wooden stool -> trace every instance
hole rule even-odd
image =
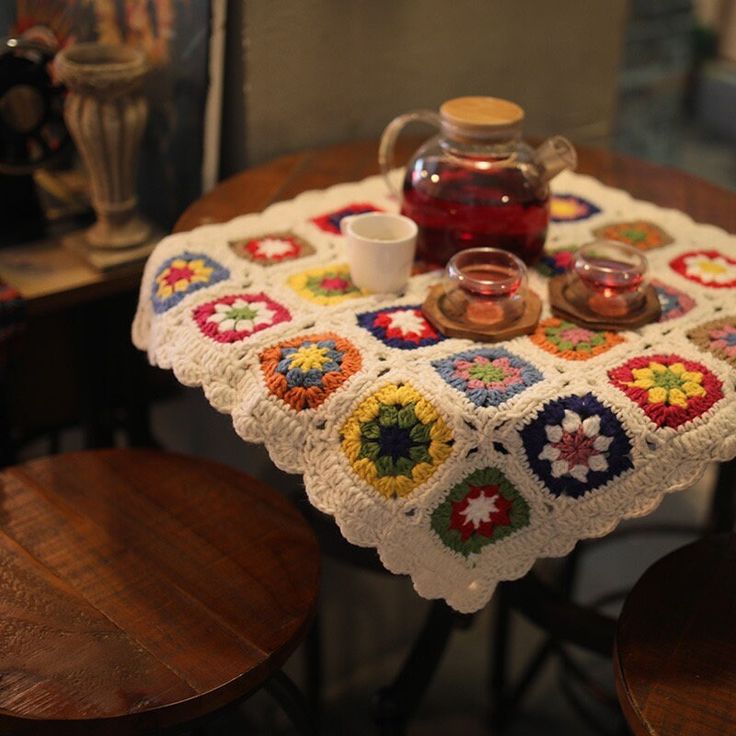
[[[723,736],[736,733],[736,593],[736,535],[729,534],[707,537],[667,555],[647,570],[627,598],[618,624],[614,662],[618,696],[627,721],[635,736]]]
[[[614,692],[609,693],[591,673],[584,660],[576,656],[582,651],[608,658],[612,655],[618,619],[602,611],[605,603],[623,601],[629,591],[608,590],[595,601],[582,603],[576,599],[575,582],[584,556],[594,549],[641,534],[658,536],[711,535],[732,531],[736,522],[736,458],[720,465],[708,512],[703,525],[653,522],[620,528],[603,538],[583,540],[563,559],[556,577],[544,580],[533,568],[524,578],[501,584],[495,594],[497,608],[494,623],[494,639],[489,676],[491,703],[489,721],[500,732],[515,715],[545,665],[553,656],[560,662],[559,679],[560,689],[571,707],[595,732],[610,733],[612,720],[620,717],[620,707]],[[517,677],[509,677],[509,650],[512,645],[512,612],[519,613],[544,633],[545,637],[528,658]]]
[[[297,511],[275,491],[251,478],[219,464],[178,455],[145,450],[107,450],[55,456],[12,467],[0,473],[0,735],[143,734],[194,721],[238,701],[264,685],[298,721],[304,714],[292,697],[296,691],[279,669],[306,634],[318,597],[319,552],[313,533]],[[312,730],[303,719],[297,724],[304,733]]]

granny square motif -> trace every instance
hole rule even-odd
[[[189,294],[228,278],[230,272],[219,263],[203,253],[196,253],[185,251],[180,254],[165,260],[157,269],[151,288],[151,299],[155,312],[161,313],[166,311],[177,304]]]
[[[390,307],[357,314],[357,323],[368,332],[387,346],[404,350],[409,350],[434,345],[445,339],[427,319],[422,313],[421,304],[407,306]]]
[[[314,254],[315,249],[307,240],[289,231],[283,232],[268,232],[258,236],[230,241],[229,244],[232,250],[237,256],[262,266],[269,266],[305,257]]]
[[[524,427],[521,433],[528,462],[534,473],[551,495],[577,498],[611,481],[633,466],[631,455],[631,442],[621,422],[611,409],[590,393],[581,396],[573,395],[546,403],[537,417]]]

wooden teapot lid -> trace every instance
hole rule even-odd
[[[469,96],[451,99],[442,104],[440,111],[443,129],[449,137],[479,139],[503,137],[520,132],[522,122],[524,118],[524,110],[518,105],[510,101],[498,98],[479,96]]]

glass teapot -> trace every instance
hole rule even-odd
[[[536,150],[521,140],[522,108],[512,102],[492,97],[462,97],[446,101],[437,113],[425,109],[398,116],[386,127],[380,143],[379,162],[388,187],[401,202],[401,212],[418,224],[417,259],[442,266],[459,250],[476,247],[491,247],[507,249],[529,264],[535,260],[543,248],[549,219],[549,181],[564,169],[576,167],[577,159],[572,143],[560,136],[551,137]],[[397,192],[388,175],[392,167],[395,142],[402,128],[415,120],[440,127],[440,133],[423,144],[408,164],[401,193]]]

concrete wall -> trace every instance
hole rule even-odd
[[[526,107],[529,134],[562,132],[580,141],[604,142],[610,131],[616,93],[616,78],[627,0],[245,0],[235,0],[229,4],[228,26],[230,47],[227,70],[223,173],[230,173],[289,151],[362,137],[377,136],[392,116],[417,107],[436,108],[444,99],[465,94],[486,94],[511,98]]]

